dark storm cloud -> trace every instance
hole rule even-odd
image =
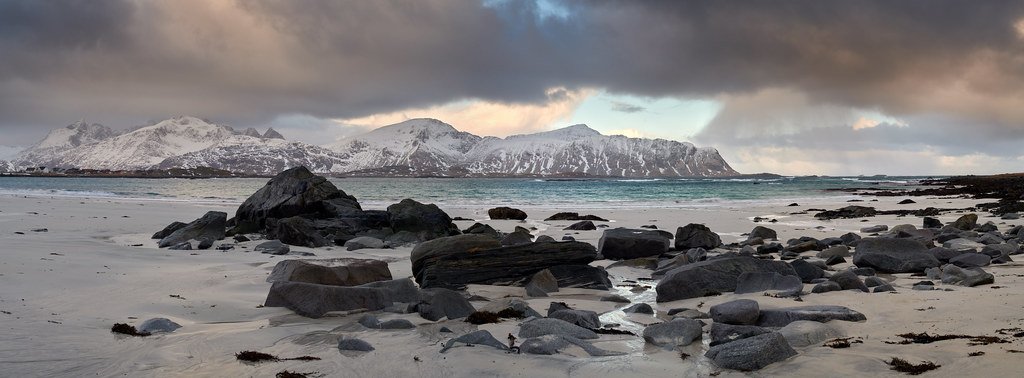
[[[143,119],[183,113],[239,124],[260,124],[283,114],[346,118],[471,98],[505,102],[545,102],[550,88],[606,88],[615,92],[649,96],[726,97],[773,87],[805,93],[812,102],[875,109],[894,115],[944,112],[991,127],[1023,126],[1024,56],[1019,26],[1024,2],[1014,1],[656,1],[563,1],[559,17],[531,1],[257,1],[118,1],[0,1],[0,127],[54,127],[82,117],[119,126],[134,124]]]

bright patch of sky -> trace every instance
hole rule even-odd
[[[658,138],[682,141],[687,141],[707,124],[720,110],[721,104],[714,100],[701,99],[653,98],[615,94],[602,91],[585,99],[571,116],[568,124],[585,124],[607,135],[624,135],[632,137]]]

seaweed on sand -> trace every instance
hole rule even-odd
[[[152,335],[148,332],[140,332],[133,326],[123,323],[116,323],[111,327],[111,332],[116,333],[139,337],[143,337]]]
[[[893,357],[888,363],[891,369],[900,372],[906,373],[910,375],[918,375],[928,371],[937,369],[942,366],[928,361],[925,361],[919,364],[914,364],[899,358]]]

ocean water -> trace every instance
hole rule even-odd
[[[853,196],[849,193],[827,189],[850,188],[904,189],[917,186],[922,177],[889,177],[788,177],[773,179],[592,179],[580,180],[505,178],[331,178],[332,182],[341,189],[354,196],[367,208],[382,208],[406,198],[451,207],[509,206],[578,209],[630,208],[693,208],[723,206],[741,206],[746,203],[775,204]],[[86,198],[126,198],[140,200],[239,203],[268,182],[266,178],[167,179],[14,177],[0,175],[0,195],[77,197]]]

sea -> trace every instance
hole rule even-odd
[[[444,207],[514,206],[524,208],[589,209],[646,208],[700,208],[724,206],[765,205],[783,205],[799,201],[814,203],[818,199],[831,201],[856,198],[851,192],[839,190],[844,188],[906,189],[920,186],[920,180],[933,177],[872,176],[868,177],[812,177],[745,178],[585,179],[485,178],[330,178],[331,182],[346,193],[355,196],[366,209],[381,209],[407,198]],[[34,177],[0,176],[0,195],[88,198],[114,198],[145,201],[163,201],[240,203],[266,183],[268,178],[216,178],[194,179],[168,178],[158,179],[66,177]]]

